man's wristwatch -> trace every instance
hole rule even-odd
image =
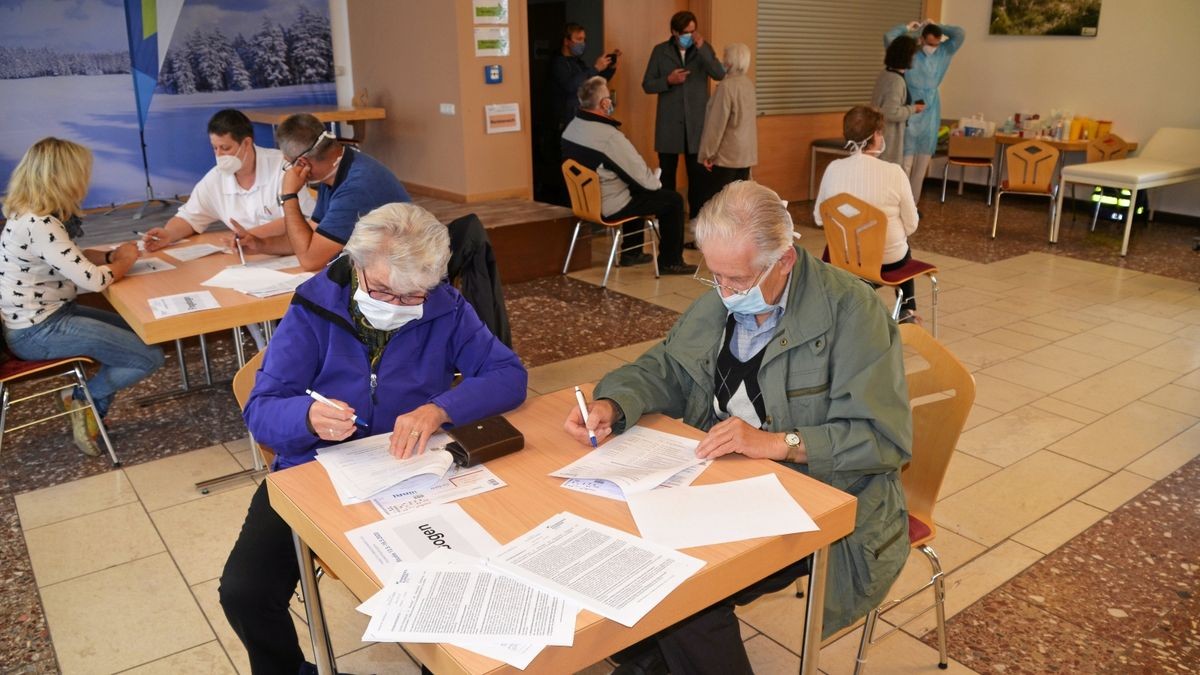
[[[784,434],[784,439],[787,446],[787,453],[783,461],[794,462],[798,461],[796,455],[801,447],[802,441],[799,435],[795,432],[788,432]]]
[[[279,205],[283,205],[286,201],[294,199],[298,199],[298,193],[285,193],[279,195],[278,200]]]

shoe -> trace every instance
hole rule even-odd
[[[620,256],[620,264],[622,267],[638,265],[647,263],[652,260],[652,255],[645,253],[639,253],[631,255],[625,254]]]
[[[68,396],[60,399],[63,410],[72,413],[68,416],[71,421],[73,439],[77,447],[86,455],[95,457],[100,455],[100,450],[95,440],[95,436],[89,432],[89,421],[94,424],[95,420],[89,420],[91,410],[87,408],[85,404],[75,399],[68,391]]]
[[[660,265],[659,270],[660,274],[667,275],[691,275],[695,273],[697,269],[697,266],[684,263],[676,263],[678,264],[666,265]]]
[[[670,671],[665,662],[661,649],[656,644],[628,660],[620,661],[616,668],[612,671],[612,675],[669,675]]]

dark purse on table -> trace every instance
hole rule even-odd
[[[494,416],[449,429],[446,433],[454,440],[445,447],[452,455],[456,464],[463,467],[471,467],[516,452],[524,447],[524,436],[502,416]]]

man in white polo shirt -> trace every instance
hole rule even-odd
[[[144,237],[146,250],[155,251],[194,233],[202,233],[213,222],[220,221],[228,225],[232,221],[262,237],[284,234],[283,210],[278,201],[283,173],[283,156],[279,150],[254,145],[252,122],[241,112],[234,109],[223,109],[210,118],[207,129],[216,159],[216,166],[207,173],[194,188],[189,199],[164,226],[149,230]],[[312,213],[315,202],[310,190],[301,190],[299,196],[301,210],[306,217]]]

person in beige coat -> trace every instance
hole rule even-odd
[[[731,182],[750,179],[750,167],[757,165],[756,99],[754,82],[746,75],[751,59],[749,46],[741,43],[727,45],[723,58],[726,76],[718,85],[715,92],[708,102],[697,160],[706,170],[700,203],[695,206],[693,213],[697,213],[706,202]]]

